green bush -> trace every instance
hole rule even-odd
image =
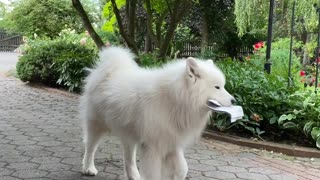
[[[271,68],[272,74],[281,77],[285,79],[288,79],[289,64],[290,48],[290,39],[288,38],[279,39],[273,43],[272,42],[271,60],[272,66]],[[298,58],[293,51],[292,62],[292,66],[291,70],[292,78],[294,84],[300,84],[299,72],[302,68],[299,58]],[[251,61],[260,67],[264,67],[266,50],[266,46],[265,46],[259,50],[251,57]],[[293,50],[297,49],[302,48],[302,42],[294,42],[293,46]]]
[[[151,68],[154,67],[159,67],[163,65],[164,63],[165,62],[158,59],[157,60],[157,56],[156,53],[144,53],[139,55],[139,65],[143,67]]]
[[[275,74],[266,74],[260,66],[250,60],[245,62],[229,61],[221,61],[217,63],[226,75],[227,80],[226,89],[237,98],[237,103],[243,107],[245,115],[243,119],[239,120],[232,124],[228,120],[229,117],[223,114],[215,114],[211,122],[214,127],[224,131],[232,128],[238,131],[249,131],[256,136],[260,138],[264,132],[264,137],[269,137],[274,136],[279,137],[285,135],[293,139],[310,143],[316,141],[316,146],[320,148],[320,101],[319,96],[311,92],[302,90],[297,86],[287,87],[287,79]],[[305,134],[304,138],[300,135]]]
[[[79,42],[81,37],[75,38],[76,37],[68,38],[62,36],[54,40],[42,39],[38,39],[31,41],[27,44],[23,55],[17,64],[17,73],[19,78],[23,81],[36,82],[43,83],[50,86],[59,86],[68,88],[69,91],[79,91],[86,73],[84,69],[92,66],[96,57],[96,50]]]

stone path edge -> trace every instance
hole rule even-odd
[[[202,136],[208,138],[225,142],[233,144],[252,148],[261,149],[262,149],[279,153],[282,153],[291,156],[293,156],[311,158],[320,158],[320,150],[313,148],[301,147],[276,143],[270,142],[255,141],[244,138],[239,137],[225,134],[224,133],[216,132],[207,129],[203,132]],[[65,90],[48,87],[40,84],[26,83],[24,84],[28,86],[29,86],[49,92],[55,93],[72,98],[77,98],[81,95],[75,93],[69,92]],[[24,83],[14,77],[10,77],[22,83]]]
[[[243,138],[237,136],[227,135],[223,133],[211,131],[212,130],[205,130],[203,133],[203,137],[209,138],[238,145],[243,146],[249,147],[251,148],[262,149],[279,153],[282,153],[291,156],[293,156],[311,158],[320,158],[320,150],[318,150],[314,148],[300,147],[291,145],[287,145],[276,143],[270,142],[256,141]]]

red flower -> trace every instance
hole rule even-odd
[[[252,119],[257,122],[259,122],[261,119],[261,117],[257,114],[254,113],[252,116]]]
[[[262,42],[259,42],[255,44],[254,45],[254,49],[259,49],[264,47],[264,42],[260,41]]]
[[[305,76],[305,71],[300,71],[300,76]]]

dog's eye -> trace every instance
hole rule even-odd
[[[216,89],[220,89],[220,87],[219,86],[215,86]]]

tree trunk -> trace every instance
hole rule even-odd
[[[310,61],[307,49],[305,47],[303,50],[303,63],[302,61],[303,66],[307,65],[311,62]],[[305,44],[310,42],[310,34],[306,33],[306,38],[304,44]]]
[[[129,3],[129,15],[128,20],[129,24],[128,29],[129,38],[133,41],[135,42],[135,33],[136,35],[135,31],[136,23],[135,24],[136,16],[137,0],[130,0]]]
[[[151,39],[154,44],[159,48],[160,47],[159,44],[159,40],[153,30],[153,26],[152,28],[153,22],[153,14],[152,12],[150,0],[146,0],[145,2],[146,6],[147,18],[147,31],[148,35],[145,37],[148,37],[148,39]]]
[[[72,3],[74,7],[77,11],[83,22],[83,25],[84,27],[88,32],[98,48],[101,49],[104,47],[105,47],[105,45],[98,34],[97,34],[92,25],[89,19],[87,14],[84,9],[80,1],[78,0],[72,0]]]
[[[151,52],[152,50],[152,43],[151,39],[148,34],[145,36],[145,49],[144,50],[147,54],[147,52]]]
[[[123,21],[121,15],[120,17],[120,12],[116,4],[115,0],[111,0],[112,5],[113,9],[114,12],[118,23],[120,33],[123,38],[127,44],[130,49],[137,55],[138,55],[138,51],[139,52],[134,39],[130,39],[132,38],[126,33],[125,28],[123,25]],[[131,18],[135,18],[135,15],[134,17]]]
[[[172,11],[170,10],[170,20],[168,29],[164,39],[162,43],[161,44],[159,55],[158,57],[161,59],[164,59],[167,54],[169,46],[174,34],[174,32],[178,24],[182,19],[184,17],[185,13],[189,12],[189,10],[191,7],[192,2],[191,0],[185,1],[176,0],[174,7]],[[168,4],[168,9],[170,9],[170,8]]]
[[[203,12],[201,20],[201,27],[202,25],[201,32],[201,53],[204,53],[208,45],[208,25],[206,16],[204,12]]]

